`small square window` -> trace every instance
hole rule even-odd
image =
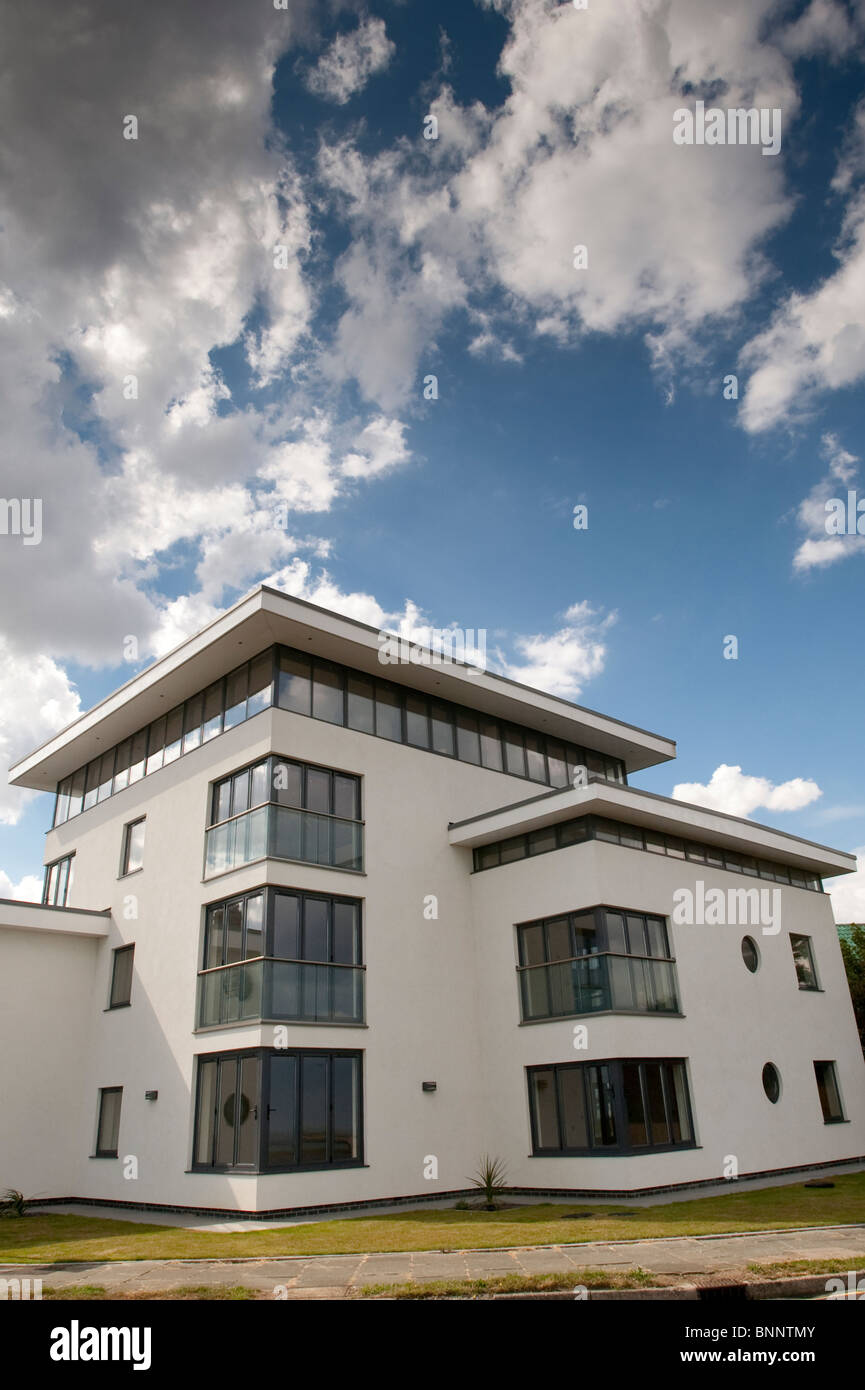
[[[142,818],[127,825],[124,830],[123,847],[121,866],[121,877],[139,871],[143,866],[143,857],[146,819]]]
[[[113,1009],[131,1004],[131,994],[134,948],[134,943],[114,950],[113,957],[112,978],[109,1008]]]

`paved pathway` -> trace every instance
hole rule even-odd
[[[272,1293],[279,1286],[290,1298],[339,1298],[364,1285],[435,1279],[471,1278],[512,1273],[533,1274],[605,1267],[621,1270],[637,1267],[657,1273],[684,1277],[709,1275],[757,1262],[766,1263],[788,1259],[849,1258],[851,1269],[865,1264],[865,1225],[800,1229],[785,1232],[511,1248],[498,1250],[439,1251],[225,1260],[155,1261],[0,1266],[0,1277],[42,1277],[44,1285],[56,1288],[81,1284],[100,1285],[111,1291],[162,1290],[191,1285],[243,1285]]]

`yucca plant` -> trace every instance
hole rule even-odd
[[[22,1217],[26,1215],[28,1204],[21,1191],[13,1188],[6,1188],[0,1200],[0,1214],[4,1217]]]
[[[500,1159],[484,1154],[476,1174],[468,1180],[484,1194],[484,1210],[497,1211],[496,1198],[504,1192],[506,1187],[506,1172],[504,1164]]]

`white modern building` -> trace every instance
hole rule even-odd
[[[757,824],[632,788],[631,775],[676,756],[671,740],[416,648],[410,661],[383,665],[380,633],[262,586],[20,762],[9,773],[14,785],[56,792],[54,824],[47,834],[44,904],[0,903],[0,1087],[4,1098],[0,1182],[32,1197],[240,1213],[274,1213],[465,1194],[485,1152],[503,1160],[512,1191],[535,1194],[627,1194],[828,1166],[865,1157],[865,1071],[824,878],[853,870],[853,857]]]

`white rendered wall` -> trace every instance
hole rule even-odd
[[[532,795],[533,784],[275,709],[261,714],[47,834],[46,861],[76,851],[70,907],[111,908],[109,939],[75,949],[22,942],[16,990],[4,963],[0,976],[17,1012],[9,1015],[16,1027],[42,1014],[42,977],[71,980],[69,1001],[58,989],[57,1017],[70,1013],[62,1046],[40,1028],[33,1067],[52,1081],[45,1116],[27,1105],[26,1067],[15,1100],[15,1138],[2,1140],[10,1184],[24,1157],[39,1191],[128,1202],[257,1210],[432,1194],[465,1187],[484,1150],[504,1158],[512,1186],[629,1189],[716,1178],[727,1154],[736,1154],[742,1173],[865,1154],[863,1066],[828,898],[783,887],[784,921],[778,938],[755,934],[764,959],[756,976],[744,968],[738,927],[672,927],[684,1019],[608,1016],[588,1019],[591,1053],[573,1051],[573,1019],[520,1027],[514,923],[598,903],[671,916],[673,890],[702,880],[730,887],[763,886],[758,881],[595,841],[472,876],[470,850],[448,846],[447,824]],[[365,1168],[257,1176],[190,1173],[195,1054],[272,1044],[272,1027],[255,1024],[195,1033],[196,975],[200,963],[203,905],[267,883],[362,898],[367,1028],[288,1024],[289,1046],[350,1048],[364,1052]],[[364,875],[274,861],[252,865],[202,883],[205,826],[211,782],[271,751],[361,775],[366,826]],[[687,1057],[699,1149],[623,1158],[531,1158],[525,1066],[591,1057]],[[124,1086],[118,1160],[92,1159],[99,1087]],[[824,1126],[811,1062],[835,1059],[850,1125]],[[131,1007],[107,1012],[112,949],[131,940],[136,945]],[[824,994],[798,990],[788,932],[811,934]],[[144,813],[148,816],[142,872],[118,879],[123,826]],[[765,1099],[759,1074],[769,1059],[780,1068],[784,1094],[776,1107]],[[137,1179],[123,1178],[126,1155],[137,1159]],[[437,1158],[438,1180],[424,1178],[424,1160]],[[437,897],[437,920],[424,918],[424,901]],[[436,1081],[436,1093],[423,1094],[422,1081]]]
[[[92,1048],[85,1059],[69,1056],[68,1080],[77,1097],[73,1159],[66,1187],[80,1195],[124,1201],[256,1209],[371,1199],[464,1188],[485,1144],[471,904],[470,855],[447,844],[447,823],[532,793],[525,781],[277,710],[262,713],[49,833],[45,852],[49,861],[75,849],[75,876],[70,905],[112,908],[112,932],[97,960]],[[367,1028],[288,1024],[288,1046],[351,1048],[364,1051],[365,1168],[260,1176],[190,1173],[195,1054],[272,1043],[272,1027],[255,1024],[194,1034],[196,977],[201,951],[202,905],[266,883],[363,898]],[[209,785],[213,780],[271,751],[363,775],[365,875],[274,861],[252,865],[203,883],[202,872]],[[91,1159],[98,1088],[124,1086],[118,1160]],[[108,1001],[112,948],[128,940],[136,943],[132,1007],[103,1013]],[[123,879],[117,877],[124,824],[144,813],[147,817],[143,871]],[[138,1179],[124,1180],[122,1158],[137,1158]],[[424,898],[438,897],[438,920],[424,918]],[[424,1179],[424,1159],[438,1158],[438,1181]],[[126,919],[128,894],[137,898],[137,920]],[[422,1081],[436,1081],[436,1093],[422,1093]],[[156,1103],[143,1099],[151,1088],[160,1092]]]
[[[101,940],[86,936],[0,927],[0,1091],[4,1119],[0,1133],[0,1189],[17,1188],[27,1197],[71,1195],[74,1191],[80,1129],[80,1068],[90,1049],[94,1019],[93,982]]]
[[[668,926],[677,967],[682,1018],[606,1014],[520,1026],[515,924],[597,904],[672,916],[674,890],[703,882],[719,888],[765,886],[762,881],[636,850],[592,841],[476,874],[472,877],[485,1092],[489,1099],[490,1146],[506,1160],[512,1185],[540,1187],[630,1189],[722,1177],[726,1155],[736,1155],[740,1174],[865,1155],[865,1071],[829,898],[806,890],[781,887],[781,931],[765,936],[759,926]],[[532,1157],[525,1066],[608,1058],[686,1057],[698,1148],[629,1157]],[[812,1061],[835,1060],[849,1124],[824,1124]],[[822,993],[799,990],[789,932],[811,936]],[[764,1095],[760,1073],[768,1060],[775,1063],[782,1077],[782,1098],[773,1106]],[[741,958],[741,939],[747,933],[756,939],[761,956],[760,969],[751,975]],[[574,1050],[574,1022],[587,1025],[589,1050]]]

